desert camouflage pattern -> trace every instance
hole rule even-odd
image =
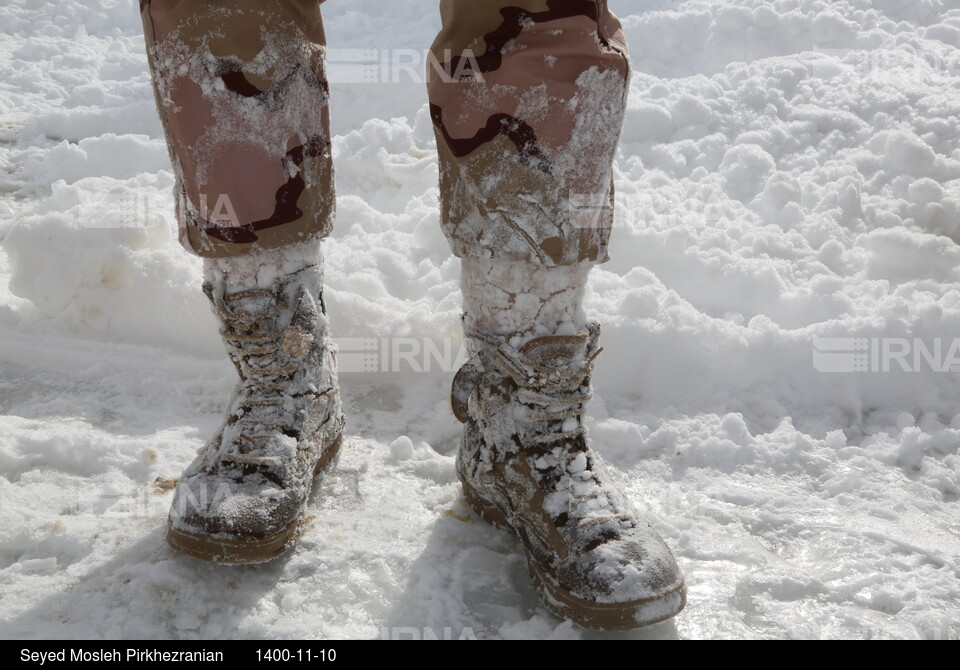
[[[622,28],[603,0],[440,0],[442,28],[431,49],[427,72],[430,109],[436,132],[440,166],[441,219],[443,230],[456,256],[559,265],[606,260],[612,217],[612,163],[622,124],[629,70]],[[182,245],[199,256],[216,257],[248,253],[256,246],[274,248],[329,234],[333,224],[335,205],[329,123],[329,92],[324,67],[325,42],[319,0],[141,0],[140,4],[155,89],[177,179],[177,210]]]
[[[248,253],[254,245],[275,248],[329,234],[333,224],[335,204],[329,124],[328,88],[324,67],[325,39],[318,0],[139,0],[156,96],[177,178],[176,199],[181,244],[199,256],[218,257]]]
[[[441,222],[457,257],[485,257],[550,265],[605,261],[613,218],[612,164],[623,121],[629,72],[625,39],[618,19],[608,10],[606,0],[513,0],[507,1],[441,0],[442,29],[433,45],[429,81],[430,109],[436,133],[440,164]]]

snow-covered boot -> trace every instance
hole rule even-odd
[[[172,548],[194,557],[229,564],[248,564],[269,561],[291,548],[302,532],[304,512],[315,475],[332,463],[339,450],[343,423],[334,349],[330,340],[322,293],[322,272],[319,263],[278,278],[272,286],[231,292],[222,284],[204,283],[204,290],[219,321],[225,346],[241,377],[231,396],[223,424],[215,436],[205,445],[179,481],[169,516],[167,538]]]
[[[581,416],[591,396],[591,370],[598,352],[599,323],[591,322],[579,334],[537,337],[514,349],[505,338],[467,327],[474,356],[457,372],[452,388],[453,411],[465,426],[456,466],[466,499],[486,521],[515,530],[524,544],[530,575],[548,609],[585,627],[618,630],[635,628],[673,617],[684,607],[686,593],[683,578],[672,553],[652,527],[638,516],[624,496],[611,484],[599,458],[590,449]]]

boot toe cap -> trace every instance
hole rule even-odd
[[[241,485],[224,481],[212,482],[198,478],[182,480],[178,486],[170,512],[170,526],[178,530],[210,536],[254,541],[270,537],[280,532],[298,517],[302,501],[296,496],[273,485],[259,486],[251,482],[245,482]]]

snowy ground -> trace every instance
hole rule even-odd
[[[591,423],[593,442],[677,553],[689,585],[689,606],[677,619],[625,637],[687,638],[746,637],[951,638],[960,637],[960,379],[949,346],[960,333],[960,15],[958,0],[611,0],[631,43],[635,74],[616,176],[623,214],[609,263],[594,271],[588,305],[605,327]],[[0,637],[444,637],[596,637],[546,613],[529,584],[517,539],[478,522],[460,496],[452,461],[459,428],[447,406],[449,371],[415,372],[402,360],[397,372],[344,374],[349,433],[339,470],[324,481],[312,508],[312,525],[293,556],[265,567],[228,569],[181,558],[162,541],[169,487],[217,422],[232,379],[199,285],[199,262],[180,251],[172,232],[171,171],[150,91],[138,14],[128,0],[6,0],[0,14]],[[435,151],[422,86],[404,82],[333,86],[340,218],[327,248],[330,313],[338,336],[459,345],[457,267],[438,228]],[[437,28],[436,0],[329,0],[324,7],[331,48],[424,49]],[[814,338],[863,337],[871,354],[943,345],[942,355],[884,372],[868,358],[868,372],[822,372],[814,364]],[[145,204],[147,226],[120,227],[119,212],[95,206],[124,200]]]

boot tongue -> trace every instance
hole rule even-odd
[[[574,335],[562,336],[544,336],[535,338],[522,345],[519,350],[524,356],[537,365],[550,368],[561,368],[581,363],[585,357],[589,335],[585,332]]]
[[[235,313],[243,313],[253,316],[259,315],[270,311],[276,307],[276,296],[268,290],[264,289],[256,289],[247,291],[224,295],[224,303]]]
[[[285,287],[251,289],[223,295],[222,301],[227,312],[221,315],[225,322],[239,330],[251,330],[262,334],[279,329],[290,321],[290,311],[298,306],[290,300],[292,292]],[[289,324],[297,326],[301,324]]]

